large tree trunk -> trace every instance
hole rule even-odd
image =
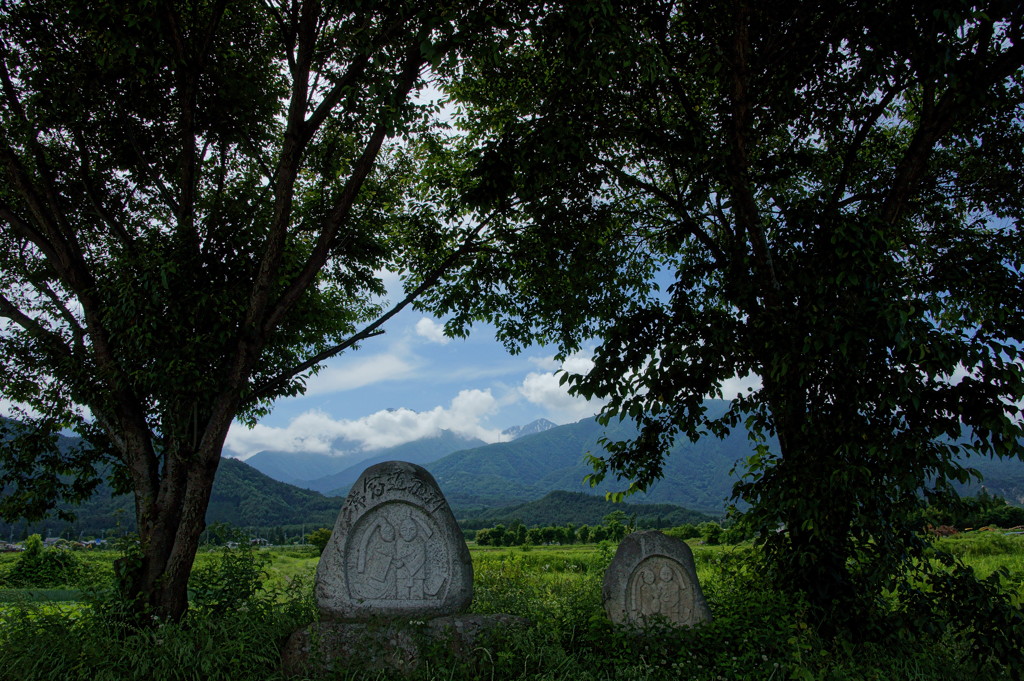
[[[134,606],[139,615],[148,618],[180,620],[188,609],[187,585],[199,544],[200,537],[205,528],[205,517],[220,456],[220,447],[191,452],[176,451],[168,456],[155,495],[136,488],[136,509],[140,543],[138,554],[124,559],[124,595]]]

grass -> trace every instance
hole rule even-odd
[[[83,591],[79,589],[8,589],[0,590],[0,603],[43,602],[77,602],[83,599]]]
[[[729,679],[855,681],[877,679],[936,681],[1013,678],[1014,670],[996,665],[980,666],[965,641],[951,634],[915,634],[856,645],[826,641],[817,634],[803,603],[767,588],[750,564],[753,548],[693,546],[698,575],[716,619],[692,630],[662,631],[639,637],[613,630],[602,610],[601,581],[613,551],[610,545],[499,548],[470,546],[475,570],[474,613],[505,612],[529,618],[529,628],[509,633],[457,660],[443,654],[430,658],[417,676],[422,680],[493,679],[576,681],[691,679],[702,681]],[[279,649],[286,635],[317,617],[310,586],[318,558],[310,548],[259,550],[267,559],[262,590],[222,611],[195,609],[184,622],[139,630],[125,625],[113,600],[101,598],[79,604],[69,600],[45,600],[49,594],[62,599],[83,598],[76,589],[0,591],[0,598],[9,601],[0,608],[0,679],[48,679],[100,681],[107,679],[229,679],[236,681],[281,681]],[[962,556],[984,576],[1003,569],[1003,586],[1019,593],[1024,544],[1019,538],[973,533],[939,541],[935,548]],[[335,678],[357,681],[389,678],[382,672],[340,671]],[[198,555],[196,569],[216,569],[221,552],[213,551]],[[88,555],[98,573],[106,575],[113,552]]]

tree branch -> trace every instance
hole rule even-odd
[[[134,239],[121,222],[116,219],[103,205],[92,179],[92,174],[85,141],[79,131],[75,131],[75,141],[79,151],[80,160],[81,178],[89,201],[100,220],[107,226],[113,236],[132,252],[137,251]]]
[[[890,224],[895,222],[914,189],[926,171],[928,161],[938,141],[949,132],[958,121],[961,112],[970,108],[976,100],[985,97],[989,88],[1019,71],[1024,63],[1024,44],[1013,44],[990,63],[979,64],[959,62],[951,84],[928,111],[928,115],[922,114],[920,123],[903,157],[895,170],[890,188],[882,206],[881,215],[883,222]],[[935,89],[935,82],[929,81],[922,85]]]
[[[690,217],[688,211],[681,205],[677,199],[663,189],[652,183],[644,181],[630,174],[606,161],[599,161],[600,165],[610,172],[613,176],[625,185],[645,192],[662,201],[674,211],[681,224],[685,227],[686,231],[708,249],[719,264],[724,263],[726,256],[720,247],[707,233],[702,230],[697,222]]]
[[[73,354],[59,334],[47,329],[35,319],[24,313],[4,295],[0,292],[0,315],[9,319],[34,337],[43,342],[51,353],[60,360],[66,360],[72,358]]]
[[[323,222],[317,241],[303,268],[281,295],[264,321],[261,330],[264,335],[277,326],[311,284],[326,262],[338,231],[347,218],[366,179],[374,167],[387,132],[387,126],[380,121],[369,139],[360,157],[355,163],[351,174],[334,208]],[[412,88],[424,63],[417,44],[410,50],[398,84],[393,92],[395,101],[403,100]]]
[[[489,223],[496,217],[497,213],[492,213],[488,218],[480,222],[475,229],[466,236],[462,244],[424,277],[418,286],[408,293],[406,297],[366,327],[343,342],[294,367],[283,372],[276,377],[255,388],[247,403],[251,404],[270,397],[289,380],[318,363],[336,355],[364,340],[383,334],[382,326],[388,321],[411,304],[426,291],[431,288],[464,256],[477,247],[477,238]]]

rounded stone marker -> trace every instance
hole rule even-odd
[[[448,504],[431,474],[416,464],[394,461],[377,464],[365,470],[350,490],[316,570],[315,593],[322,618],[330,620],[364,620],[380,617],[426,618],[454,614],[467,608],[472,598],[472,566],[468,549]]]
[[[685,543],[655,530],[632,533],[623,539],[605,574],[603,585],[603,599],[606,612],[614,624],[643,627],[660,621],[679,626],[691,626],[711,619],[711,613],[698,582],[692,551]]]

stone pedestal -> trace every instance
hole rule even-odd
[[[282,653],[282,666],[286,675],[313,674],[327,674],[342,669],[389,670],[408,675],[418,669],[427,656],[442,656],[465,657],[478,647],[509,628],[527,626],[527,621],[519,617],[500,614],[496,615],[458,615],[411,621],[381,620],[362,622],[323,621],[292,633]]]
[[[317,567],[314,590],[322,620],[292,634],[283,651],[283,668],[286,674],[323,673],[341,669],[390,670],[410,674],[429,656],[462,658],[508,626],[524,626],[524,619],[507,615],[463,615],[472,600],[473,576],[469,551],[448,504],[430,473],[416,464],[395,461],[378,464],[365,470],[349,492]]]

